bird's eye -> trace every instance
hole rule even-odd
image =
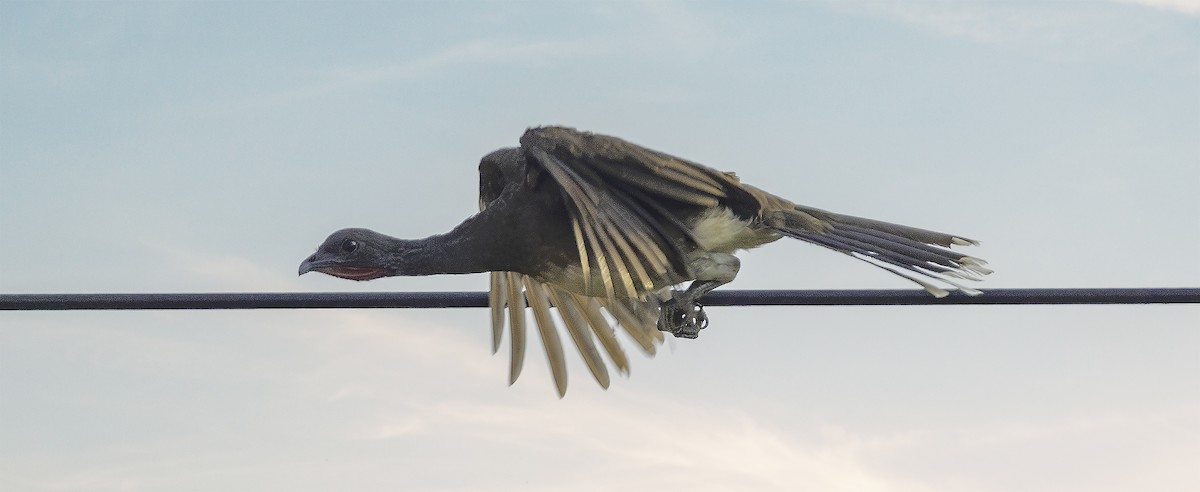
[[[358,242],[352,239],[345,239],[341,244],[341,250],[347,253],[352,253],[357,250],[359,246]]]

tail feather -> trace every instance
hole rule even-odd
[[[872,230],[889,233],[924,243],[948,247],[952,245],[979,245],[978,241],[940,232],[860,217],[838,214],[797,204],[795,210],[831,222],[852,226],[857,226]]]
[[[873,234],[869,231],[859,231],[851,226],[843,228],[835,226],[835,234],[846,242],[860,247],[865,250],[878,250],[878,254],[912,265],[921,265],[925,268],[940,272],[955,270],[957,260],[963,256],[952,251],[931,248],[926,245],[910,241],[898,236],[888,237],[889,233],[877,233]]]
[[[919,277],[925,277],[954,287],[969,295],[982,293],[946,277],[977,281],[992,271],[985,266],[986,261],[948,249],[951,245],[978,245],[977,241],[949,234],[859,217],[841,215],[797,205],[796,210],[802,215],[821,219],[828,226],[817,229],[805,227],[776,227],[781,234],[835,250],[875,265],[918,284],[935,296],[941,297],[948,294],[945,290]]]

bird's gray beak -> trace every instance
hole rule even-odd
[[[313,270],[316,255],[315,253],[309,257],[302,262],[299,266],[298,275],[302,275]]]

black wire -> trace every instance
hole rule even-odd
[[[336,293],[265,293],[65,294],[0,294],[0,310],[163,310],[186,309],[296,309],[319,308],[458,308],[487,306],[487,294],[483,292],[340,292]],[[712,292],[702,298],[701,303],[707,306],[805,305],[810,306],[848,305],[1034,305],[1161,304],[1200,303],[1200,288],[1071,288],[1067,289],[989,289],[983,295],[969,296],[956,291],[943,298],[936,298],[921,290],[728,290]]]

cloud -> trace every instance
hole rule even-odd
[[[1040,9],[996,3],[943,1],[917,2],[860,1],[836,4],[839,9],[851,12],[891,18],[947,36],[962,38],[989,44],[1030,38],[1051,30],[1052,26],[1069,20]]]
[[[1115,0],[1121,3],[1132,4],[1179,13],[1192,16],[1200,16],[1200,0]]]
[[[503,384],[504,358],[488,357],[484,331],[471,338],[451,323],[440,324],[416,315],[371,311],[260,312],[246,319],[216,313],[155,327],[121,328],[141,312],[93,319],[87,329],[30,328],[41,341],[16,348],[56,347],[53,352],[35,351],[50,364],[89,362],[63,375],[92,389],[84,392],[41,377],[37,384],[71,394],[76,412],[60,416],[54,432],[71,436],[83,430],[126,424],[127,430],[50,459],[33,454],[15,460],[22,472],[8,481],[30,490],[195,490],[246,483],[274,485],[260,490],[481,490],[796,490],[888,492],[1036,490],[1179,490],[1198,479],[1189,458],[1199,451],[1192,439],[1200,422],[1200,406],[1125,413],[1101,412],[963,423],[916,420],[933,427],[864,426],[833,416],[822,422],[778,399],[779,408],[761,408],[744,401],[670,394],[670,388],[625,384],[604,392],[586,385],[557,401],[543,371],[529,371],[533,377],[510,389]]]
[[[1200,407],[1185,404],[1138,412],[1077,413],[1054,417],[1004,419],[959,426],[949,425],[900,432],[874,440],[860,450],[864,462],[881,473],[892,472],[939,490],[1162,490],[1191,488],[1200,478],[1193,466],[1185,465],[1200,449],[1190,435],[1194,435],[1200,423]],[[1011,469],[1022,469],[1022,474],[1012,475]]]
[[[723,32],[714,25],[713,19],[683,1],[639,0],[614,4],[599,3],[594,6],[598,14],[621,20],[621,24],[633,25],[639,27],[623,34],[622,51],[643,52],[647,50],[668,50],[672,57],[699,58],[709,57],[715,51],[732,51],[740,47],[747,33],[732,35]]]
[[[461,43],[427,55],[396,62],[386,62],[362,66],[332,67],[317,77],[317,81],[274,94],[270,99],[280,102],[324,96],[328,94],[417,77],[427,76],[434,72],[455,66],[493,64],[532,63],[540,64],[560,59],[601,53],[607,50],[602,44],[566,41],[543,41],[517,42],[498,40],[478,40]]]
[[[443,70],[459,66],[530,64],[542,66],[562,60],[621,53],[653,51],[665,51],[672,57],[696,58],[710,56],[714,50],[732,50],[740,36],[722,36],[707,17],[691,9],[685,2],[640,0],[618,6],[611,6],[603,3],[592,5],[594,15],[637,25],[643,28],[624,32],[612,33],[608,38],[587,40],[554,39],[548,40],[521,40],[487,39],[467,40],[438,51],[399,61],[386,60],[359,66],[332,67],[317,75],[315,81],[277,93],[271,97],[272,101],[283,102],[324,96],[330,94],[420,77],[427,77]]]
[[[919,485],[869,469],[858,457],[865,440],[839,428],[821,429],[813,439],[797,440],[794,430],[774,427],[742,411],[723,406],[649,396],[627,394],[617,403],[579,399],[522,406],[484,405],[439,405],[429,411],[468,433],[485,436],[497,443],[521,442],[526,446],[545,447],[547,453],[561,453],[605,471],[603,478],[589,486],[579,480],[568,490],[651,490],[659,488],[697,490],[794,490],[800,483],[813,490],[836,491],[924,491]]]
[[[1034,50],[1042,56],[1077,58],[1095,57],[1113,53],[1136,53],[1143,57],[1147,49],[1145,39],[1161,36],[1161,25],[1130,14],[1129,9],[1114,8],[1118,3],[1128,3],[1169,10],[1190,15],[1200,15],[1200,3],[1195,0],[1121,0],[1109,3],[1080,2],[976,2],[947,0],[914,2],[865,0],[849,2],[827,2],[831,9],[846,13],[892,19],[940,35],[1008,49]]]
[[[231,289],[272,291],[293,289],[295,285],[294,277],[267,268],[246,258],[213,256],[198,252],[182,250],[175,250],[175,258],[184,270],[193,275],[218,283]]]
[[[426,423],[423,419],[409,418],[398,422],[394,422],[375,428],[373,432],[364,436],[365,440],[385,440],[401,438],[424,431],[427,427]]]

